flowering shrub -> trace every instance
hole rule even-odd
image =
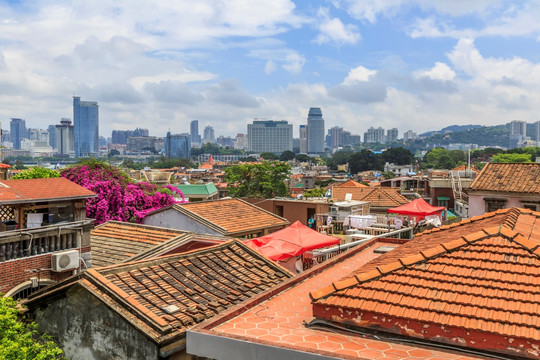
[[[176,203],[174,196],[175,193],[183,200],[179,202],[185,202],[182,192],[170,185],[161,187],[145,182],[135,183],[122,171],[106,164],[93,161],[85,164],[77,165],[62,171],[62,176],[96,193],[97,197],[88,199],[86,210],[87,217],[94,218],[96,225],[110,220],[114,220],[140,223],[149,212]]]

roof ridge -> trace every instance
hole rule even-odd
[[[399,270],[428,261],[437,257],[455,250],[459,248],[491,237],[502,236],[520,245],[540,258],[540,243],[533,241],[514,231],[510,227],[502,225],[487,228],[435,246],[427,250],[423,250],[418,253],[404,257],[390,263],[377,266],[376,269],[363,273],[357,274],[335,282],[321,289],[310,292],[309,295],[313,302],[329,296],[338,291],[346,289],[357,285],[389,274],[395,271]]]

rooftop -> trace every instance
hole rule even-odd
[[[181,191],[185,195],[189,197],[191,195],[212,195],[217,193],[217,189],[214,183],[210,183],[203,184],[177,184],[173,185]]]
[[[345,200],[346,194],[352,194],[352,200],[362,201],[366,201],[370,203],[371,207],[396,207],[407,203],[410,201],[400,194],[398,188],[380,187],[349,187],[339,186],[337,187],[333,187],[332,192],[332,198],[338,201],[341,201]]]
[[[97,196],[93,192],[65,178],[62,177],[58,178],[23,179],[19,180],[4,180],[0,181],[0,204],[11,204],[40,201],[65,200],[84,199]]]
[[[479,191],[489,191],[506,192],[528,194],[540,194],[540,163],[487,163],[468,190]]]

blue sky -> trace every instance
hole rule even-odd
[[[188,132],[191,119],[199,119],[200,131],[207,125],[213,126],[217,135],[233,136],[245,132],[253,118],[284,119],[293,124],[296,137],[298,125],[305,123],[309,107],[321,107],[327,126],[342,126],[353,133],[362,134],[371,126],[421,132],[455,124],[501,124],[517,119],[534,122],[540,118],[540,1],[442,0],[344,0],[312,1],[268,0],[209,0],[164,2],[133,0],[77,2],[48,0],[44,1],[0,1],[0,119],[5,130],[10,117],[26,118],[27,127],[45,127],[59,122],[61,117],[72,117],[71,100],[73,94],[100,104],[100,134],[109,137],[113,129],[149,128],[151,135],[163,136],[168,129],[175,133]]]

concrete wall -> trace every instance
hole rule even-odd
[[[40,331],[45,332],[52,336],[57,343],[64,351],[67,359],[79,360],[121,360],[128,359],[135,360],[158,359],[158,347],[151,340],[144,336],[116,313],[109,309],[106,305],[80,285],[75,285],[67,291],[63,297],[55,297],[39,307],[31,310],[39,327]]]
[[[194,232],[203,234],[222,235],[216,231],[173,209],[171,208],[146,216],[143,220],[143,224],[181,230]]]

